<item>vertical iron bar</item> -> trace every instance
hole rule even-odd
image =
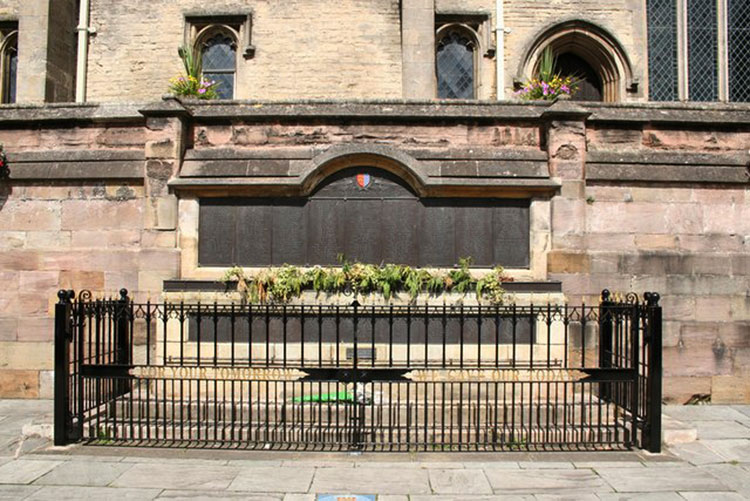
[[[55,341],[54,404],[54,445],[65,445],[69,439],[70,414],[69,395],[70,347],[71,334],[70,330],[71,322],[71,309],[70,298],[67,291],[61,289],[58,293],[59,302],[55,305],[55,328],[54,337]]]
[[[645,445],[651,453],[661,453],[661,410],[662,388],[662,307],[658,304],[660,297],[658,293],[651,293],[647,300],[647,312],[648,330],[646,335],[648,346],[648,365],[647,396],[648,400],[647,431],[648,441]]]

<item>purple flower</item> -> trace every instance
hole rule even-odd
[[[200,94],[204,94],[206,91],[206,89],[204,88],[202,88],[198,90],[199,95]]]
[[[569,93],[570,91],[569,87],[566,85],[562,85],[561,87],[561,91],[566,92],[564,93]]]

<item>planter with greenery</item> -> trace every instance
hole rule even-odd
[[[222,282],[237,282],[237,290],[252,302],[287,302],[302,295],[303,290],[311,289],[317,293],[335,294],[349,292],[362,295],[381,294],[387,299],[400,292],[406,292],[413,302],[421,292],[436,295],[447,293],[458,293],[462,295],[472,292],[481,300],[494,304],[502,304],[505,293],[501,283],[512,280],[503,274],[503,268],[499,266],[479,278],[470,269],[471,258],[460,259],[458,268],[443,272],[395,264],[367,264],[352,262],[340,257],[341,267],[325,267],[317,266],[306,269],[290,265],[267,268],[248,276],[242,268],[235,266],[225,272]]]
[[[571,97],[578,89],[578,85],[573,76],[563,76],[554,72],[556,57],[548,46],[543,52],[540,59],[538,73],[536,77],[524,83],[523,87],[516,92],[517,96],[524,100],[553,100],[564,96]]]
[[[216,91],[217,82],[204,78],[202,71],[202,58],[200,52],[196,52],[188,46],[183,46],[178,49],[178,53],[183,63],[186,75],[175,77],[170,80],[170,84],[169,91],[174,95],[180,97],[192,97],[205,100],[218,99],[219,95]]]

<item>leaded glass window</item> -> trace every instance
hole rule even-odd
[[[447,99],[474,99],[475,95],[475,43],[457,29],[448,32],[440,38],[437,45],[436,64],[438,91],[438,98]]]
[[[216,90],[221,99],[232,99],[234,95],[234,86],[236,66],[236,44],[232,37],[224,33],[218,33],[202,43],[202,53],[203,73],[205,78],[218,82]]]
[[[1,98],[3,103],[16,103],[17,71],[18,56],[17,45],[17,33],[12,33],[2,40],[2,33],[0,33],[0,57],[1,80],[0,87]]]
[[[718,60],[717,7],[716,0],[689,0],[688,5],[688,71],[689,99],[695,101],[716,101],[718,97]]]
[[[647,8],[648,24],[648,48],[649,78],[650,98],[655,101],[666,101],[677,100],[678,96],[677,63],[677,40],[676,5],[675,0],[648,0]]]
[[[746,0],[728,0],[727,12],[728,16],[728,63],[729,101],[750,102],[750,3]]]

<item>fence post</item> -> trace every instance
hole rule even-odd
[[[54,445],[67,445],[70,435],[70,428],[72,423],[70,407],[70,343],[72,338],[71,323],[72,306],[70,301],[75,297],[72,291],[60,290],[58,294],[59,302],[55,305],[54,360]]]
[[[647,305],[648,337],[648,376],[647,387],[648,409],[645,438],[645,447],[649,452],[656,453],[661,452],[661,433],[662,427],[661,422],[662,380],[663,365],[662,356],[662,307],[658,304],[660,297],[658,293],[645,293],[644,297]]]
[[[120,299],[116,301],[115,310],[115,365],[130,365],[130,346],[129,342],[130,318],[129,310],[130,302],[127,289],[124,288],[119,290]],[[126,394],[130,391],[130,385],[128,380],[122,380],[117,386],[116,396],[120,396]]]
[[[599,308],[599,368],[610,368],[612,364],[613,353],[612,352],[613,330],[612,313],[611,309],[610,292],[608,289],[604,289],[601,294],[601,300]],[[611,383],[604,383],[600,385],[600,398],[607,400],[611,398]]]

